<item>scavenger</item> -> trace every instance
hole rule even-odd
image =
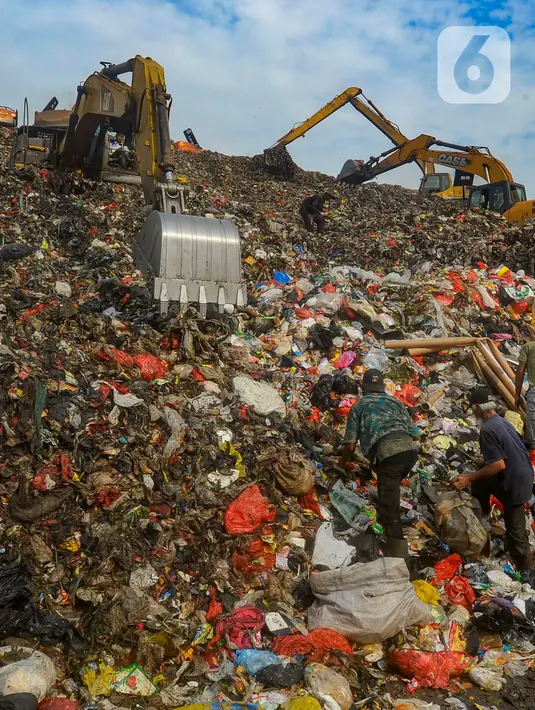
[[[378,501],[377,505],[378,521],[384,529],[385,539],[383,550],[385,556],[406,558],[408,554],[407,544],[404,538],[400,514],[400,488],[401,482],[413,468],[418,458],[418,446],[417,441],[420,436],[420,430],[413,422],[405,405],[398,399],[386,393],[381,370],[371,369],[364,373],[362,384],[363,397],[350,409],[344,440],[345,444],[341,461],[342,465],[346,468],[358,441],[363,454],[368,460],[377,477]]]
[[[336,199],[334,196],[326,192],[322,194],[315,194],[304,199],[300,208],[300,214],[304,221],[307,231],[312,232],[314,231],[314,223],[316,225],[318,233],[323,232],[325,225],[325,218],[323,214],[324,203]]]
[[[453,484],[458,491],[470,487],[472,494],[480,503],[484,514],[488,514],[490,507],[490,495],[494,496],[503,504],[503,515],[510,555],[519,571],[526,572],[534,567],[527,533],[524,506],[532,496],[534,474],[528,453],[520,437],[512,425],[497,414],[491,392],[487,388],[479,387],[472,391],[470,399],[471,408],[480,425],[480,446],[485,466],[475,472],[461,474],[454,479]]]

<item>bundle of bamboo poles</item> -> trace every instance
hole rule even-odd
[[[515,374],[507,361],[492,340],[484,339],[477,342],[472,353],[473,362],[476,373],[489,384],[492,389],[502,396],[510,409],[520,412],[521,416],[525,419],[525,401],[521,397],[520,406],[517,406],[515,400]]]
[[[473,347],[472,354],[474,368],[480,379],[486,381],[492,389],[502,396],[510,409],[518,411],[525,420],[525,401],[521,398],[520,407],[515,406],[515,373],[494,342],[488,338],[465,337],[446,337],[439,338],[385,341],[385,347],[389,349],[406,350],[413,356],[421,356],[452,348]]]

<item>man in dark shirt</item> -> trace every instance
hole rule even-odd
[[[362,384],[363,396],[350,410],[344,439],[345,445],[341,463],[345,465],[354,451],[358,440],[362,452],[377,475],[377,490],[378,496],[377,509],[378,521],[384,528],[386,543],[383,549],[385,556],[394,557],[407,557],[408,553],[407,543],[404,539],[400,513],[400,488],[401,482],[414,466],[418,458],[418,445],[414,442],[420,437],[420,431],[413,422],[405,405],[398,399],[386,394],[381,370],[371,369],[364,373]]]
[[[520,571],[526,571],[534,567],[527,533],[524,506],[532,496],[534,474],[528,453],[520,437],[512,425],[504,419],[497,415],[491,393],[488,389],[480,387],[473,390],[470,399],[470,404],[477,419],[482,422],[480,432],[480,445],[485,466],[477,471],[457,476],[453,482],[458,491],[471,486],[474,497],[478,499],[484,513],[488,513],[490,508],[489,498],[493,494],[502,504],[504,509],[503,514],[510,555]]]
[[[307,231],[312,232],[314,231],[314,223],[316,224],[318,233],[322,232],[324,230],[325,222],[325,218],[322,212],[324,207],[325,202],[335,199],[331,194],[327,193],[315,194],[306,198],[303,201],[300,208],[300,213],[305,223]]]

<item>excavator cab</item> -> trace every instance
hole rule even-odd
[[[429,196],[444,192],[450,189],[452,185],[450,175],[447,173],[433,173],[424,176],[421,180],[420,188],[419,192],[424,196]]]
[[[513,207],[515,204],[526,201],[526,194],[525,187],[519,184],[506,181],[503,181],[475,187],[472,189],[469,200],[469,206],[482,209],[486,209],[503,214]]]

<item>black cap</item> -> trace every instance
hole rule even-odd
[[[493,401],[493,396],[491,392],[488,388],[484,387],[477,387],[472,390],[469,402],[470,406],[477,405],[487,404],[488,402]]]
[[[377,369],[369,369],[364,373],[362,381],[362,386],[363,392],[367,393],[376,392],[384,392],[384,385],[383,376],[381,371]]]

